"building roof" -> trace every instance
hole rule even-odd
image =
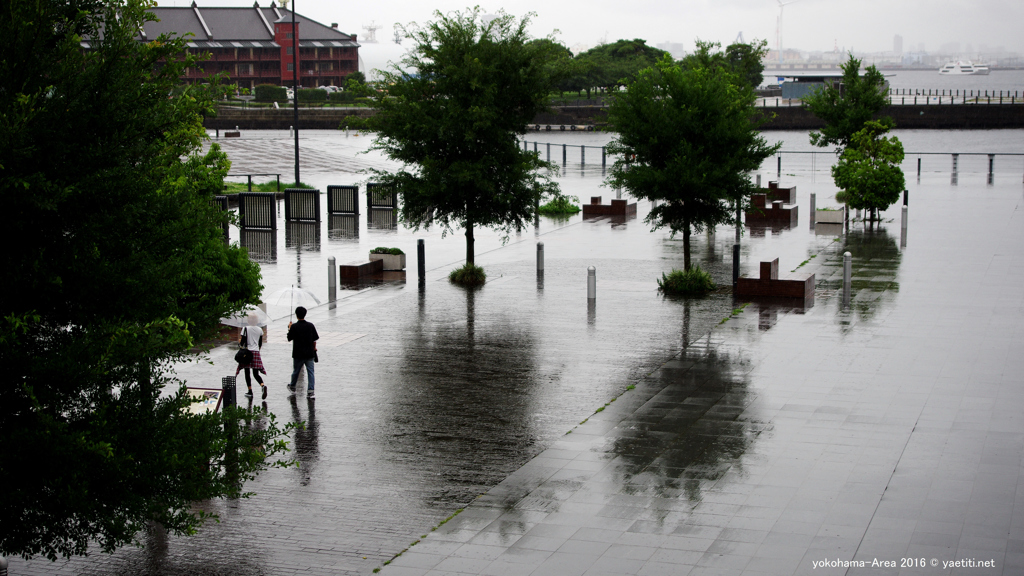
[[[191,33],[190,44],[196,47],[274,47],[273,24],[278,21],[291,23],[292,13],[286,9],[280,8],[273,2],[267,7],[260,7],[258,2],[249,7],[198,7],[194,1],[190,7],[154,7],[149,10],[158,20],[144,24],[144,32],[140,39],[153,39],[165,33],[181,36]],[[359,47],[353,36],[296,13],[295,18],[299,26],[300,46],[320,46],[349,47]]]

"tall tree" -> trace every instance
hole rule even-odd
[[[195,500],[240,493],[241,481],[263,469],[265,458],[284,448],[273,425],[258,433],[238,433],[240,420],[255,417],[237,410],[221,414],[189,414],[186,394],[167,369],[170,362],[185,358],[198,340],[212,335],[221,317],[257,300],[261,288],[259,270],[239,247],[226,245],[220,231],[226,215],[210,206],[211,196],[219,191],[229,163],[217,146],[202,154],[202,114],[212,112],[214,91],[188,89],[172,93],[183,71],[197,61],[186,53],[184,40],[164,36],[144,44],[136,39],[151,3],[143,0],[12,0],[0,12],[0,163],[0,193],[8,218],[0,233],[0,265],[9,277],[0,306],[0,494],[0,553],[52,558],[82,554],[93,540],[108,551],[127,543],[151,519],[178,533],[192,533],[204,517],[191,508]]]
[[[586,85],[589,99],[589,88],[596,86],[607,90],[624,85],[627,80],[633,77],[641,70],[652,66],[669,53],[647,45],[644,39],[625,40],[621,39],[613,43],[600,45],[577,55],[574,59],[580,62],[579,69],[583,75],[581,82]]]
[[[667,56],[653,67],[641,71],[611,103],[608,119],[618,133],[609,150],[620,157],[612,167],[608,185],[625,188],[634,197],[660,201],[646,219],[657,228],[665,227],[683,235],[685,268],[691,269],[690,234],[734,221],[732,205],[743,200],[754,189],[746,173],[759,167],[779,147],[768,145],[758,132],[760,113],[753,105],[755,99],[752,88],[724,67],[700,67],[683,69]]]
[[[534,213],[535,204],[546,194],[558,194],[557,186],[546,173],[553,167],[519,145],[516,137],[526,133],[527,124],[545,108],[551,84],[546,69],[553,52],[547,44],[530,44],[526,29],[530,16],[519,20],[501,11],[494,19],[484,19],[478,7],[465,12],[435,13],[437,20],[420,27],[404,28],[405,37],[414,39],[415,46],[394,69],[382,73],[382,84],[388,88],[375,99],[377,113],[370,123],[377,134],[373,146],[406,166],[397,172],[375,171],[376,177],[384,184],[394,186],[402,197],[401,218],[415,228],[438,224],[448,233],[456,227],[465,228],[467,264],[475,264],[474,232],[477,227],[491,227],[506,233],[525,226]]]
[[[890,137],[883,136],[890,128],[882,122],[867,121],[861,130],[853,135],[849,144],[842,153],[838,162],[831,168],[835,183],[844,191],[837,194],[837,199],[846,203],[852,208],[869,210],[871,220],[876,219],[878,210],[883,210],[899,200],[901,191],[905,188],[905,177],[900,166],[904,158],[903,144],[894,136]]]
[[[755,40],[749,44],[736,43],[728,46],[724,52],[720,51],[720,43],[697,40],[696,45],[696,50],[679,61],[683,69],[706,67],[704,68],[721,67],[727,69],[735,76],[736,81],[755,89],[759,86],[763,79],[763,74],[764,67],[763,60],[768,51],[767,42],[763,40]]]
[[[841,82],[825,84],[804,98],[804,106],[827,124],[818,132],[811,132],[810,140],[813,145],[823,147],[835,145],[839,154],[849,145],[854,134],[860,131],[868,120],[875,119],[879,112],[888,105],[885,79],[874,65],[867,67],[863,76],[860,73],[861,61],[851,56],[842,66],[843,75]],[[886,117],[878,120],[890,128],[894,126],[891,118]]]

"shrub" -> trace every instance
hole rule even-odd
[[[382,254],[399,255],[403,255],[404,253],[400,248],[377,247],[370,251],[371,254]]]
[[[343,130],[347,128],[355,130],[364,130],[369,128],[368,122],[368,118],[360,116],[346,116],[339,122],[339,130]]]
[[[329,101],[333,103],[342,103],[351,102],[355,101],[358,96],[357,94],[351,91],[338,91],[329,94]]]
[[[328,93],[326,90],[314,88],[305,89],[301,88],[298,90],[297,97],[299,102],[326,102],[328,97]]]
[[[697,296],[706,294],[716,288],[710,274],[702,269],[697,265],[693,265],[690,270],[680,270],[674,269],[667,275],[663,273],[662,279],[658,279],[659,290],[667,294],[690,296]]]
[[[454,284],[470,287],[483,285],[486,281],[486,274],[482,267],[467,263],[463,266],[452,271],[449,275],[449,281]]]
[[[571,196],[559,196],[538,208],[539,214],[551,216],[559,216],[579,213],[581,209],[572,202],[578,201],[578,198]]]
[[[255,92],[255,100],[261,102],[286,102],[288,101],[286,88],[269,84],[256,85]]]

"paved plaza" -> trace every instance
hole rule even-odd
[[[221,518],[190,538],[169,537],[156,528],[141,536],[143,547],[63,562],[11,560],[11,574],[368,575],[550,575],[1024,574],[1024,485],[1020,491],[1024,431],[1024,192],[1020,175],[1000,175],[992,186],[977,173],[908,182],[911,202],[906,247],[901,247],[899,205],[872,228],[856,222],[843,235],[810,228],[808,193],[819,192],[819,207],[831,183],[799,182],[800,224],[794,229],[745,231],[742,272],[756,275],[758,262],[779,257],[782,274],[798,268],[818,275],[814,304],[733,298],[728,292],[688,301],[659,296],[654,278],[682,263],[681,242],[642,223],[650,203],[639,203],[639,219],[550,222],[477,252],[489,276],[487,286],[472,292],[448,285],[446,274],[458,261],[459,238],[428,236],[428,282],[419,290],[412,256],[408,281],[343,292],[338,303],[312,309],[308,317],[322,334],[316,401],[286,394],[290,357],[283,315],[269,327],[264,353],[271,389],[266,406],[282,422],[306,422],[291,438],[299,467],[266,472],[249,485],[253,498],[202,504]],[[694,236],[693,255],[724,285],[730,281],[733,230]],[[208,360],[175,368],[190,385],[214,385],[235,370],[228,347],[212,351]],[[840,299],[842,254],[848,250],[854,257],[853,303],[845,310]],[[358,245],[407,243],[411,235],[364,229]],[[292,249],[308,260],[351,248],[327,234],[315,253]],[[586,300],[586,267],[597,267],[597,300]],[[545,243],[545,273],[535,272],[536,241]],[[278,267],[301,265],[284,244]],[[265,267],[271,279],[287,275]]]

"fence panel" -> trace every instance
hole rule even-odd
[[[249,229],[277,230],[276,198],[274,193],[256,193],[244,192],[238,194],[240,228]]]
[[[343,214],[358,215],[359,211],[358,194],[359,190],[358,186],[329,185],[327,188],[328,215]]]
[[[285,190],[284,196],[285,212],[285,218],[286,222],[320,222],[320,190],[315,190],[290,188]]]

